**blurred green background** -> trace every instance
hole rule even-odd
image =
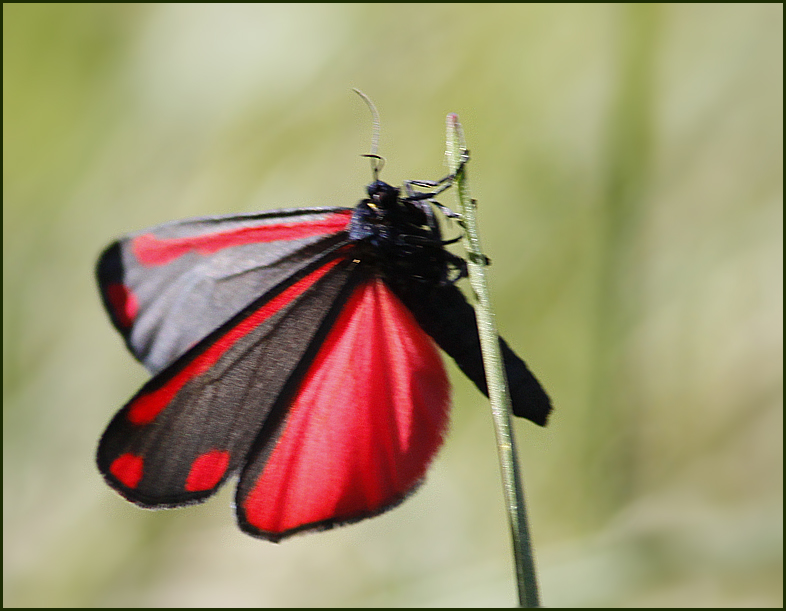
[[[313,205],[355,205],[368,181],[369,113],[350,87],[360,87],[374,99],[381,113],[386,182],[444,175],[444,115],[458,112],[472,153],[469,175],[479,214],[499,328],[549,389],[557,409],[548,429],[515,423],[544,603],[550,606],[782,606],[783,452],[782,386],[783,288],[783,5],[351,5],[3,5],[3,601],[5,606],[482,606],[515,604],[512,562],[489,410],[481,396],[455,369],[452,431],[422,488],[395,511],[359,524],[274,545],[245,536],[234,526],[231,485],[206,504],[178,511],[146,512],[122,500],[104,484],[92,461],[97,440],[112,415],[147,378],[110,326],[96,292],[92,269],[102,247],[123,233],[181,217]]]

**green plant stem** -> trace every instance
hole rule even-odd
[[[530,540],[525,505],[510,417],[511,410],[509,393],[485,274],[486,262],[480,243],[476,220],[476,202],[470,197],[465,162],[468,158],[462,127],[456,114],[447,115],[447,152],[450,171],[456,174],[455,180],[462,214],[462,223],[465,230],[464,243],[468,256],[468,270],[469,280],[477,298],[475,309],[492,413],[494,422],[504,490],[513,543],[519,601],[520,607],[540,607],[536,574]]]

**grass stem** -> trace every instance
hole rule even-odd
[[[519,602],[519,606],[531,608],[540,607],[536,574],[530,540],[524,499],[510,417],[511,412],[509,392],[485,273],[487,262],[482,250],[476,222],[476,202],[471,197],[467,179],[466,163],[468,156],[462,127],[456,114],[447,115],[447,132],[446,147],[450,172],[456,174],[455,182],[459,199],[464,230],[464,243],[467,254],[469,280],[477,298],[475,309],[492,413],[495,429],[505,497],[512,537]]]

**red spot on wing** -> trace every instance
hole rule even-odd
[[[342,211],[318,220],[306,222],[274,224],[240,228],[234,230],[181,238],[160,239],[151,234],[144,234],[135,238],[132,243],[133,253],[140,263],[147,266],[165,265],[178,258],[194,251],[202,255],[214,253],[225,248],[254,243],[262,243],[285,240],[291,240],[335,233],[346,228],[350,219],[351,211]]]
[[[235,343],[299,296],[320,279],[341,260],[337,259],[329,262],[303,278],[263,305],[229,330],[157,390],[140,395],[129,404],[127,417],[132,424],[141,425],[150,423],[171,401],[187,382],[209,370]]]
[[[109,472],[121,483],[126,487],[132,489],[136,488],[142,478],[143,472],[143,458],[129,453],[121,455],[113,461],[109,468]]]
[[[199,456],[193,463],[186,481],[185,489],[190,492],[202,491],[212,489],[220,482],[228,467],[230,458],[229,451],[211,450]]]
[[[106,286],[105,290],[107,298],[119,324],[124,328],[130,327],[136,318],[139,310],[139,304],[137,298],[127,286],[119,283],[114,283]]]
[[[265,533],[278,535],[315,525],[354,520],[374,514],[402,499],[423,477],[440,444],[447,425],[449,409],[449,384],[438,350],[405,307],[379,279],[361,285],[351,297],[327,337],[305,378],[291,407],[279,439],[257,481],[240,506],[247,524]]]

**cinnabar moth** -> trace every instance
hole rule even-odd
[[[248,534],[276,541],[300,531],[323,529],[373,516],[395,506],[417,487],[439,447],[447,427],[450,397],[449,383],[436,345],[445,350],[484,394],[486,385],[474,312],[454,282],[466,273],[465,262],[445,249],[430,193],[415,192],[408,182],[405,193],[375,178],[357,207],[294,209],[177,221],[132,234],[111,244],[101,256],[96,270],[103,303],[131,353],[155,374],[112,419],[96,452],[98,467],[109,485],[133,503],[150,508],[175,507],[206,500],[233,474],[240,474],[235,498],[239,526]],[[500,339],[514,413],[543,426],[551,407],[549,397],[521,359]]]

